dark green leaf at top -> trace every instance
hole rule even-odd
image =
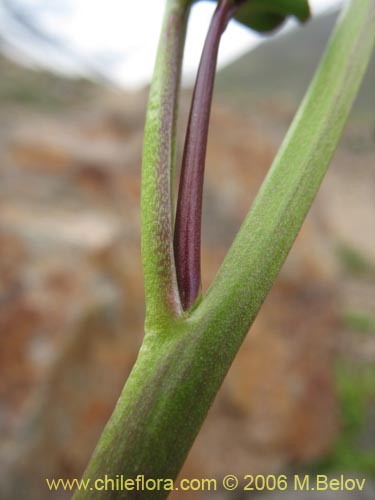
[[[301,22],[307,21],[310,16],[310,10],[308,0],[247,0],[236,15],[236,20],[252,29],[262,32],[272,31],[281,25],[288,16],[292,16]]]
[[[308,0],[245,0],[239,10],[235,17],[237,21],[254,30],[262,33],[272,31],[281,26],[287,17],[291,16],[295,18],[300,22],[304,22],[308,20],[311,14]]]

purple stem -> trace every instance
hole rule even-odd
[[[202,198],[205,161],[209,122],[218,51],[221,37],[230,19],[236,11],[240,2],[235,2],[231,0],[224,0],[219,3],[213,15],[202,53],[192,100],[184,148],[177,206],[174,239],[174,248],[177,278],[182,306],[186,311],[192,307],[198,296],[201,285],[200,257]]]

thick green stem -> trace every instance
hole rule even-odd
[[[110,420],[105,428],[83,478],[91,480],[92,490],[76,492],[74,499],[162,499],[167,497],[169,491],[95,491],[94,480],[106,476],[115,478],[117,474],[131,479],[140,474],[148,478],[175,478],[179,471],[237,351],[271,286],[295,238],[318,189],[333,153],[368,63],[374,43],[375,9],[373,0],[353,0],[339,21],[320,66],[269,174],[214,283],[198,308],[188,317],[179,319],[172,316],[167,323],[156,322],[146,328],[146,335],[139,357]]]
[[[217,325],[210,321],[204,322],[183,321],[156,335],[147,335],[135,366],[112,416],[104,432],[85,474],[84,479],[91,479],[91,485],[98,478],[103,478],[106,474],[113,479],[119,474],[126,478],[135,478],[140,474],[148,478],[175,478],[181,467],[211,404],[238,349],[241,339],[236,332],[216,331]],[[105,492],[101,491],[77,492],[74,499],[127,499],[138,498],[154,500],[166,498],[168,491],[129,491]],[[215,334],[216,342],[211,341]]]

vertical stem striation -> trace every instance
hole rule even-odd
[[[240,2],[235,2],[231,0],[224,0],[219,3],[213,15],[202,53],[192,100],[183,156],[176,216],[174,239],[174,246],[177,278],[182,306],[186,310],[192,307],[199,293],[201,285],[200,258],[202,198],[204,171],[209,121],[219,45],[221,37],[230,19],[236,11]]]

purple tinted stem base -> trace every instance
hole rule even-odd
[[[200,252],[201,240],[201,222],[203,183],[209,121],[219,45],[221,37],[230,19],[237,9],[238,1],[235,6],[232,0],[225,0],[219,3],[213,15],[202,53],[192,100],[183,155],[176,216],[174,238],[174,247],[177,278],[181,301],[184,309],[188,310],[193,306],[198,296],[201,286]]]

